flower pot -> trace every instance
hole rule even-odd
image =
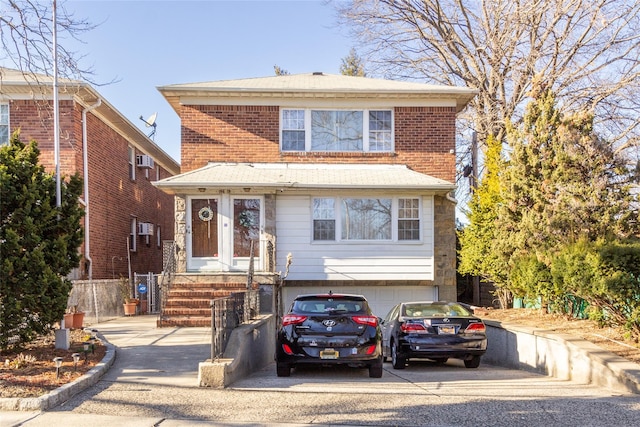
[[[137,303],[133,302],[128,302],[130,303],[125,303],[123,304],[125,317],[126,316],[131,316],[136,314],[136,311]]]
[[[72,328],[75,329],[82,329],[85,313],[83,312],[75,312],[77,313],[73,313],[73,324]]]
[[[65,314],[64,315],[64,327],[65,329],[69,329],[73,327],[73,313],[67,313]]]

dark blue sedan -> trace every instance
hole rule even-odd
[[[409,360],[413,358],[429,359],[439,363],[444,363],[450,358],[455,358],[463,360],[466,368],[478,368],[482,355],[486,352],[487,346],[486,328],[482,320],[474,315],[459,303],[436,301],[427,301],[423,302],[405,302],[395,305],[381,323],[383,339],[383,357],[385,361],[390,358],[394,369],[404,369]]]

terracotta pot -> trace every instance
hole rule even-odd
[[[72,328],[75,329],[82,329],[85,313],[83,312],[75,312],[77,313],[73,313],[73,324]]]
[[[137,303],[133,302],[128,302],[130,303],[125,303],[123,304],[125,317],[126,316],[129,316],[137,314],[136,313],[136,311]]]
[[[65,314],[64,315],[64,327],[67,329],[69,329],[73,327],[73,313],[67,313]]]

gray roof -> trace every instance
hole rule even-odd
[[[454,101],[458,111],[462,110],[471,99],[479,92],[475,89],[452,86],[436,85],[412,82],[318,73],[312,73],[243,79],[167,85],[157,88],[174,108],[179,112],[180,98],[217,98],[222,99],[258,97],[275,100],[294,98],[320,98],[359,99],[363,98],[394,99],[402,106],[402,100],[443,100]]]
[[[262,163],[211,163],[201,168],[153,183],[158,187],[170,193],[195,193],[198,188],[213,189],[256,187],[278,189],[374,189],[413,190],[447,192],[456,188],[453,183],[414,171],[402,165],[359,164]]]

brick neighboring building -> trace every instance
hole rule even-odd
[[[163,263],[162,241],[174,239],[174,198],[152,186],[152,181],[168,178],[180,172],[180,165],[163,151],[146,135],[128,120],[94,89],[83,82],[60,79],[59,84],[60,149],[60,168],[62,177],[77,173],[86,181],[81,203],[85,205],[85,243],[79,249],[83,255],[80,268],[73,273],[73,279],[110,279],[129,276],[129,259],[132,273],[162,272]],[[18,71],[0,68],[0,114],[0,138],[4,138],[4,144],[14,131],[19,130],[22,142],[36,140],[41,153],[40,160],[49,172],[55,172],[53,121],[53,79],[42,75],[25,77]],[[151,226],[140,226],[143,222]]]
[[[254,242],[256,264],[254,279],[262,283],[286,270],[288,254],[293,258],[283,290],[285,304],[299,293],[325,291],[361,293],[367,296],[376,314],[383,316],[395,302],[408,299],[456,299],[455,201],[450,197],[455,187],[455,117],[477,93],[471,89],[316,73],[163,86],[159,90],[181,118],[182,138],[181,145],[182,173],[154,184],[176,196],[177,272],[192,283],[222,281],[233,275],[246,275],[249,243]]]

